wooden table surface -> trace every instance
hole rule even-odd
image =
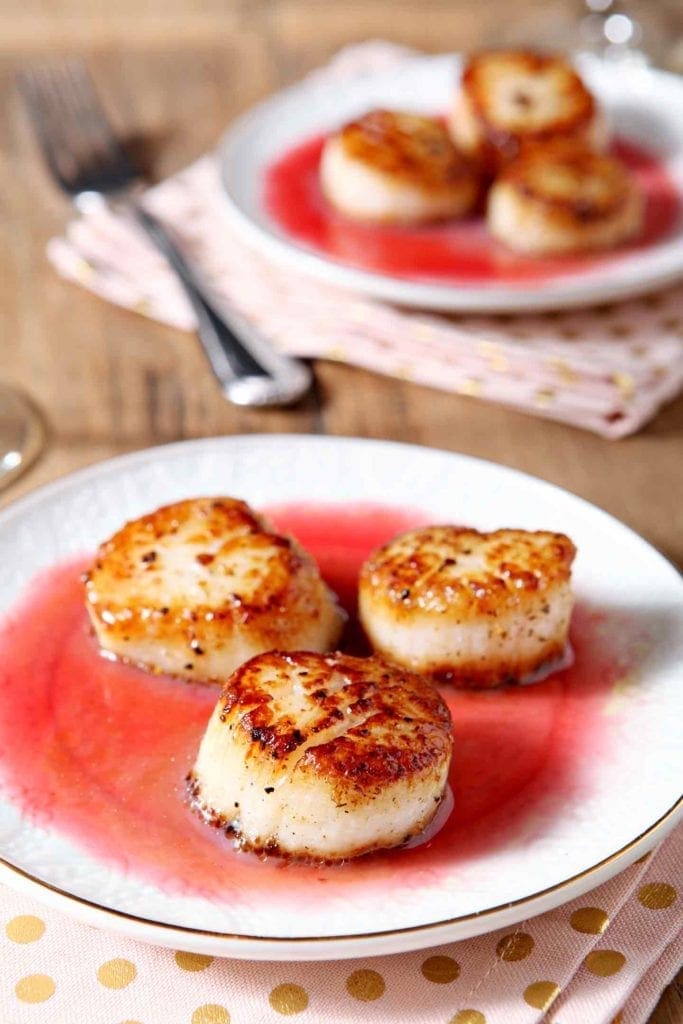
[[[611,443],[586,432],[482,403],[324,362],[317,364],[317,395],[293,411],[250,411],[233,408],[222,399],[194,338],[110,306],[56,277],[44,258],[45,241],[63,228],[70,211],[46,178],[13,87],[14,72],[24,62],[39,55],[84,53],[121,129],[144,140],[152,175],[161,178],[209,149],[236,113],[323,61],[344,43],[379,36],[433,51],[509,43],[567,44],[574,38],[578,4],[565,0],[516,0],[512,18],[506,0],[478,3],[462,0],[244,0],[116,0],[4,0],[0,8],[0,309],[0,378],[23,387],[43,410],[50,431],[47,449],[36,465],[1,496],[5,502],[59,475],[114,454],[184,438],[255,432],[316,432],[412,441],[476,455],[535,474],[585,497],[625,521],[673,559],[683,564],[681,442],[683,435],[683,400],[672,404],[635,437]],[[650,42],[660,61],[683,69],[683,9],[678,0],[640,5],[651,21]],[[683,1005],[670,985],[652,1019],[652,1024],[683,1023]]]

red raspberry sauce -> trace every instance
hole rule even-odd
[[[267,169],[263,189],[264,203],[270,216],[285,234],[316,252],[351,267],[411,280],[459,284],[468,282],[510,284],[550,279],[618,260],[624,254],[654,243],[670,232],[680,217],[681,198],[664,165],[652,154],[631,142],[617,141],[612,149],[629,168],[646,196],[646,212],[643,232],[636,241],[606,253],[556,257],[532,258],[513,253],[490,236],[482,216],[421,227],[394,227],[359,223],[338,213],[323,197],[319,183],[319,163],[325,136],[317,135],[286,152]]]

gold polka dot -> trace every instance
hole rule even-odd
[[[408,381],[412,381],[414,374],[411,364],[401,363],[397,363],[394,367],[394,374],[401,379]]]
[[[535,943],[531,935],[521,932],[516,933],[511,933],[500,940],[496,947],[496,952],[499,958],[504,961],[516,961],[524,959],[530,955],[534,948]]]
[[[562,380],[569,383],[574,382],[578,379],[578,375],[564,360],[554,357],[548,360],[549,365],[558,375]],[[565,338],[575,338],[580,336],[579,331],[572,329],[564,329],[562,333]]]
[[[560,992],[560,988],[556,983],[549,981],[538,981],[528,986],[525,990],[523,996],[525,1002],[534,1008],[541,1010],[547,1010]]]
[[[55,991],[56,986],[54,981],[50,976],[43,974],[34,974],[23,977],[19,980],[15,987],[15,993],[18,999],[23,1002],[32,1003],[38,1003],[43,1002],[51,998]]]
[[[135,978],[137,974],[137,970],[134,964],[128,960],[116,958],[106,962],[101,965],[97,972],[98,981],[105,987],[113,989],[119,989],[124,988],[130,984]]]
[[[462,1009],[457,1012],[454,1017],[450,1020],[449,1024],[486,1024],[486,1019],[483,1013],[475,1009]]]
[[[621,397],[625,400],[632,398],[635,392],[635,382],[633,376],[627,372],[617,371],[612,376],[612,381],[619,392]]]
[[[548,388],[538,389],[535,393],[534,399],[537,406],[541,408],[546,408],[553,402],[556,393],[554,389]]]
[[[278,986],[271,991],[269,998],[270,1005],[277,1012],[284,1015],[291,1015],[299,1013],[303,1011],[307,1008],[309,1001],[306,991],[299,985],[289,983],[285,983]]]
[[[191,972],[197,972],[205,970],[212,963],[214,958],[210,956],[201,954],[181,951],[176,951],[174,956],[176,964],[183,970]]]
[[[650,909],[665,909],[672,905],[677,899],[677,891],[672,885],[663,882],[647,883],[641,887],[638,892],[638,898],[642,905]]]
[[[11,941],[24,944],[34,942],[41,938],[45,930],[45,923],[39,918],[32,915],[21,915],[11,919],[6,926],[6,935]]]
[[[381,998],[385,991],[386,986],[383,978],[378,972],[368,969],[362,969],[354,972],[347,978],[346,985],[347,990],[351,996],[361,1001],[373,1001]]]
[[[227,1010],[223,1006],[216,1004],[205,1004],[200,1006],[192,1013],[191,1024],[230,1024],[230,1016]]]
[[[611,1024],[623,1024],[623,1014],[624,1013],[620,1012],[612,1019]]]
[[[478,397],[482,391],[482,381],[478,378],[467,377],[462,380],[458,388],[459,392],[464,395],[472,397]]]
[[[626,957],[620,952],[612,950],[596,950],[588,954],[584,961],[586,968],[593,974],[600,977],[605,977],[613,975],[619,972],[626,962]]]
[[[424,977],[429,981],[439,984],[447,984],[457,979],[460,974],[460,966],[453,958],[441,955],[430,957],[423,962],[421,966],[421,971]]]
[[[583,907],[576,910],[571,914],[570,921],[570,925],[574,930],[582,933],[598,935],[603,933],[609,924],[609,917],[607,913],[600,908],[592,907]]]
[[[324,357],[332,361],[343,361],[346,355],[346,353],[344,349],[340,347],[330,347],[324,352]]]

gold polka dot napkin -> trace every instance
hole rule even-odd
[[[277,347],[292,354],[337,360],[458,394],[481,398],[588,429],[612,439],[636,432],[683,388],[683,285],[646,298],[600,308],[546,315],[441,317],[398,308],[335,288],[274,264],[246,245],[227,218],[215,156],[208,156],[148,191],[146,202],[168,224],[217,297],[257,324]],[[167,265],[132,225],[102,209],[71,223],[65,237],[51,240],[47,254],[61,275],[83,285],[108,300],[186,330],[196,326],[189,305]],[[314,75],[342,77],[403,59],[413,51],[376,42],[349,48]]]
[[[383,957],[325,963],[250,963],[149,946],[87,926],[0,886],[0,1020],[5,1024],[277,1024],[287,1017],[299,1024],[586,1024],[643,1024],[683,957],[683,898],[679,892],[683,873],[683,825],[656,850],[608,882],[564,906],[501,931],[433,949]]]

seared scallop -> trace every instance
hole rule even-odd
[[[328,201],[343,213],[357,219],[392,224],[410,224],[463,216],[470,212],[478,197],[479,189],[477,178],[469,162],[458,152],[441,122],[434,118],[386,110],[374,110],[347,125],[326,140],[322,156],[320,172],[323,191]]]
[[[549,255],[611,248],[636,236],[642,231],[644,206],[640,190],[621,162],[615,158],[590,151],[581,146],[565,143],[557,143],[525,152],[509,165],[495,182],[489,194],[487,218],[490,231],[498,239],[514,250],[531,255]]]
[[[524,681],[556,666],[566,657],[568,631],[573,601],[569,576],[576,548],[564,534],[505,529],[490,533],[445,525],[420,528],[401,535],[373,553],[362,568],[359,589],[359,610],[361,621],[375,651],[391,661],[441,681],[472,688],[489,688],[508,681]]]
[[[493,51],[480,53],[470,58],[463,71],[459,93],[449,123],[450,132],[457,146],[493,172],[514,158],[529,145],[557,138],[580,141],[595,148],[605,148],[608,135],[605,119],[594,99],[573,67],[564,58],[525,51]]]
[[[241,848],[324,862],[337,861],[405,843],[426,828],[434,817],[446,790],[452,743],[450,715],[437,690],[427,680],[374,658],[362,659],[341,654],[271,652],[255,657],[237,670],[225,686],[205,732],[189,781],[195,807],[208,822],[234,833]]]
[[[257,653],[275,648],[325,650],[337,643],[345,617],[311,557],[294,539],[276,534],[267,521],[242,501],[223,497],[180,501],[130,522],[101,546],[86,579],[87,608],[100,646],[109,654],[159,672],[203,680],[224,680],[235,668]]]

